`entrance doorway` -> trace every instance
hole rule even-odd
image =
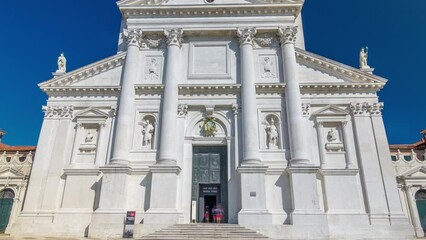
[[[4,232],[8,224],[15,195],[14,192],[10,189],[5,189],[0,192],[0,232]]]
[[[197,205],[196,209],[197,213],[192,213],[196,218],[196,222],[213,222],[213,218],[212,211],[214,207],[220,207],[224,210],[224,214],[222,222],[227,222],[228,216],[227,210],[228,206],[228,202],[227,193],[228,189],[227,174],[227,147],[197,147],[199,146],[193,148],[193,163],[192,196],[192,201],[195,201]],[[207,213],[209,217],[205,217]]]

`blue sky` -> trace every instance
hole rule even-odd
[[[12,145],[36,145],[43,117],[41,106],[46,104],[46,95],[38,88],[37,84],[51,78],[51,72],[56,71],[56,60],[60,52],[64,52],[68,60],[67,69],[72,70],[112,55],[116,52],[118,34],[120,22],[120,15],[114,0],[46,0],[42,1],[3,1],[0,13],[0,46],[2,46],[0,58],[0,77],[1,85],[0,104],[1,108],[0,119],[0,127],[9,133],[4,138],[4,143]],[[390,80],[379,94],[381,101],[385,103],[384,120],[390,143],[411,143],[420,139],[419,131],[426,128],[426,112],[421,105],[426,88],[426,78],[423,73],[426,53],[426,15],[422,13],[426,6],[425,0],[306,0],[303,13],[307,50],[352,66],[357,67],[359,50],[361,46],[369,46],[370,52],[369,65],[376,68],[375,73]]]

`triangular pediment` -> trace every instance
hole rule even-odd
[[[154,5],[206,5],[229,4],[259,4],[272,3],[270,4],[279,3],[287,3],[292,4],[296,3],[300,4],[305,1],[299,0],[216,0],[210,4],[205,2],[205,0],[123,0],[116,3],[121,7],[133,7]]]
[[[77,113],[76,113],[75,117],[78,118],[108,118],[109,116],[108,114],[98,109],[90,107],[90,108],[85,109]]]
[[[376,75],[365,72],[361,70],[324,57],[300,49],[296,49],[296,53],[297,61],[301,68],[300,70],[303,74],[298,74],[304,76],[303,72],[307,72],[306,77],[302,77],[301,82],[306,83],[322,82],[325,83],[358,84],[365,86],[369,85],[379,89],[386,84],[387,80]]]
[[[120,76],[126,53],[120,53],[110,57],[69,72],[63,75],[41,83],[38,85],[42,90],[47,91],[52,88],[70,87],[101,86],[117,86],[120,84],[113,81],[119,81],[119,76],[117,79],[116,75]]]
[[[345,116],[350,114],[346,111],[336,106],[332,105],[329,105],[319,110],[312,114],[312,115],[317,116]]]
[[[404,179],[413,178],[425,178],[426,180],[426,167],[424,166],[418,166],[413,168],[409,170],[408,170],[400,175],[400,178],[406,178]]]
[[[25,175],[23,173],[13,168],[6,168],[8,169],[4,169],[0,170],[0,179],[3,178],[7,178],[9,179],[17,177],[21,178]]]

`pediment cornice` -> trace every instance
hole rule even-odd
[[[70,87],[70,85],[84,80],[109,70],[122,66],[124,63],[126,52],[124,52],[99,61],[92,64],[87,65],[83,67],[70,72],[63,75],[41,83],[38,85],[43,91],[47,93],[53,89],[74,89],[78,92],[79,88]],[[91,88],[89,87],[82,87],[85,88]],[[99,88],[98,86],[93,88]]]
[[[296,48],[296,55],[298,63],[312,68],[320,70],[333,76],[339,77],[350,82],[345,84],[355,83],[362,84],[367,84],[372,85],[380,89],[386,84],[387,80],[379,76],[363,72],[359,69],[349,66],[327,58]]]
[[[238,1],[234,0],[221,4],[201,4],[173,4],[165,1],[145,0],[130,0],[117,3],[124,17],[201,17],[206,16],[210,17],[215,16],[234,16],[277,15],[286,15],[297,16],[300,14],[304,1],[300,0],[266,0]]]

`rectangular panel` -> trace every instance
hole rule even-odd
[[[190,46],[189,55],[189,72],[188,77],[198,79],[209,79],[222,78],[231,79],[231,69],[230,57],[229,42],[217,41],[219,42],[191,42]]]

